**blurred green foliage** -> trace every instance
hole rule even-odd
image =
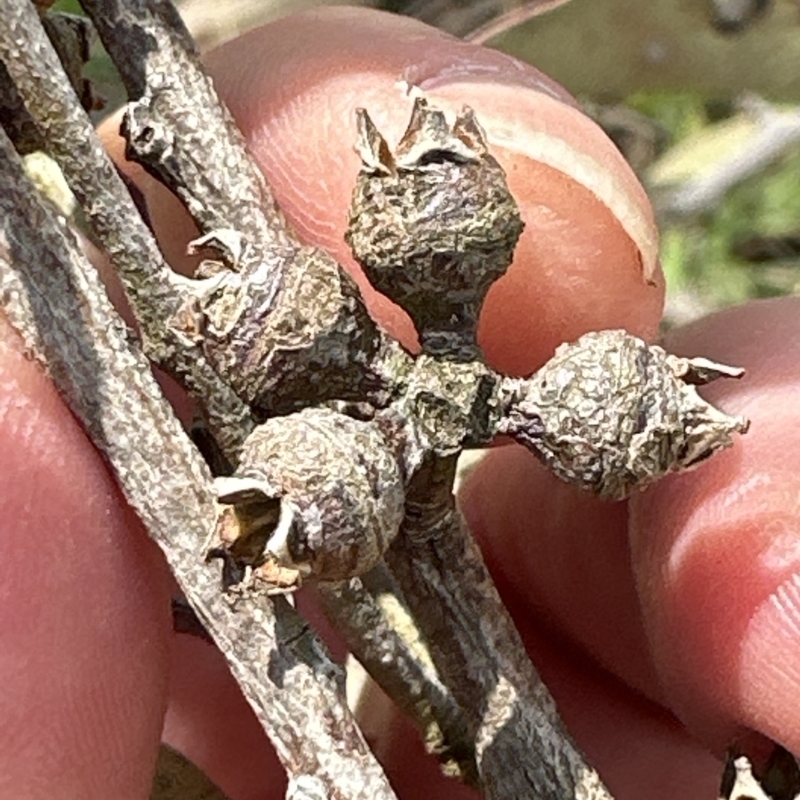
[[[763,171],[731,189],[713,211],[678,220],[662,220],[662,261],[670,292],[691,292],[707,310],[742,302],[750,298],[771,296],[796,291],[800,283],[800,258],[790,256],[757,262],[749,261],[737,254],[743,242],[754,237],[775,237],[800,233],[800,148],[796,148]],[[735,104],[710,100],[695,92],[650,91],[636,93],[626,99],[626,105],[652,119],[668,133],[672,145],[698,135],[725,116],[736,112]]]
[[[691,91],[675,92],[655,90],[636,92],[627,98],[625,104],[632,109],[650,118],[668,132],[672,143],[682,140],[701,129],[708,121],[707,104],[700,93]]]
[[[58,12],[62,12],[76,14],[84,16],[84,14],[78,0],[57,0],[51,7],[51,11]]]

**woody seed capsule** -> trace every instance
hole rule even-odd
[[[506,379],[500,392],[507,415],[498,429],[531,449],[558,477],[608,499],[621,499],[668,473],[694,467],[720,449],[731,446],[734,432],[745,433],[749,423],[743,418],[729,416],[703,400],[694,387],[720,377],[741,377],[744,371],[702,359],[685,359],[672,356],[621,329],[586,334],[575,342],[558,347],[554,356],[528,380]]]
[[[404,496],[398,461],[377,426],[324,408],[311,408],[282,418],[274,418],[257,427],[246,441],[234,476],[216,479],[219,502],[234,506],[237,528],[227,552],[235,559],[258,567],[262,564],[295,572],[295,586],[308,574],[323,580],[340,580],[361,574],[376,564],[398,531],[403,515]]]

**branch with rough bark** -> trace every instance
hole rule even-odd
[[[85,4],[131,97],[123,125],[128,154],[182,198],[203,234],[192,246],[215,253],[191,280],[171,272],[74,94],[32,6],[17,0],[3,0],[0,57],[29,116],[78,197],[93,232],[117,268],[140,327],[141,343],[134,342],[111,307],[96,276],[61,223],[34,195],[8,139],[3,137],[4,238],[0,244],[3,308],[108,459],[126,496],[163,550],[192,607],[221,650],[290,774],[288,797],[393,798],[391,789],[343,703],[343,674],[283,595],[307,580],[317,580],[327,609],[367,668],[423,728],[429,745],[449,768],[493,798],[610,798],[562,726],[553,701],[530,661],[452,498],[455,459],[462,448],[483,446],[500,432],[517,438],[562,478],[604,496],[619,497],[667,473],[700,462],[746,429],[746,421],[727,417],[701,401],[693,386],[741,372],[700,359],[675,359],[618,330],[589,336],[565,347],[528,381],[505,378],[486,367],[476,341],[477,318],[489,285],[506,271],[523,223],[473,112],[466,109],[451,123],[420,99],[401,143],[392,151],[364,111],[359,116],[358,147],[363,163],[354,195],[348,240],[373,284],[403,306],[414,320],[424,349],[418,357],[404,351],[371,321],[356,288],[330,256],[296,241],[199,61],[173,7],[163,0],[86,0]],[[150,376],[146,357],[171,372],[198,401],[225,474],[215,476],[183,432]]]
[[[211,475],[164,399],[142,353],[107,298],[94,268],[87,262],[72,235],[37,196],[6,136],[0,132],[0,201],[4,217],[0,247],[0,287],[3,311],[48,373],[109,462],[126,497],[163,551],[188,600],[222,651],[295,784],[322,783],[331,796],[392,798],[393,794],[345,705],[343,669],[332,661],[306,622],[286,603],[253,594],[231,597],[220,591],[219,569],[205,564],[204,545],[212,535],[217,512]]]
[[[48,373],[109,462],[126,497],[163,550],[188,600],[222,651],[288,771],[295,798],[307,796],[314,786],[321,786],[327,796],[390,798],[394,795],[345,705],[343,669],[331,660],[315,634],[284,600],[251,594],[232,597],[220,591],[219,567],[205,564],[205,546],[213,533],[217,510],[210,473],[161,394],[144,355],[109,302],[99,278],[64,225],[43,202],[25,176],[22,165],[8,138],[0,131],[0,201],[3,207],[0,249],[0,284],[3,311]],[[82,143],[75,160],[73,189],[86,184],[86,197],[96,198],[106,177],[113,188],[108,207],[97,205],[109,241],[115,239],[123,261],[151,257],[157,265],[161,256],[122,185],[113,182],[114,171],[103,150],[89,138],[90,155],[84,163],[76,159],[87,153]],[[33,8],[14,3],[3,11],[5,26],[0,36],[0,55],[6,64],[19,64],[13,42],[26,42],[41,58],[44,41]],[[77,129],[94,137],[88,119],[83,118],[70,91],[57,83],[54,97],[70,109],[62,119],[60,105],[53,109],[47,132],[55,153],[69,152]],[[99,162],[104,167],[99,181],[92,167]],[[43,61],[56,71],[51,58]]]

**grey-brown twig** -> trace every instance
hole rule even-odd
[[[200,67],[194,45],[172,3],[159,0],[127,0],[122,8],[116,0],[86,0],[83,4],[120,73],[130,100],[123,125],[127,146],[126,156],[141,164],[178,195],[205,234],[220,231],[220,239],[209,239],[207,248],[218,242],[228,268],[246,272],[256,270],[277,292],[283,264],[299,246],[287,227],[264,178],[246,152],[244,140],[226,108],[220,103],[211,80]]]
[[[343,637],[350,651],[368,670],[371,676],[389,696],[419,726],[427,750],[438,758],[445,772],[475,786],[481,785],[475,760],[474,739],[466,726],[464,712],[443,682],[431,657],[427,643],[403,597],[402,591],[385,563],[381,562],[366,574],[340,583],[319,584],[318,591],[325,614]]]
[[[204,545],[213,531],[217,513],[214,488],[207,468],[164,399],[141,352],[107,298],[98,277],[66,227],[36,196],[8,139],[0,129],[0,298],[3,310],[28,347],[42,363],[115,472],[123,492],[165,554],[187,598],[227,658],[234,673],[265,728],[296,787],[314,782],[330,797],[390,800],[395,797],[345,705],[343,669],[331,660],[309,626],[283,598],[274,601],[259,593],[230,596],[220,591],[219,568],[205,563]]]
[[[609,800],[611,796],[594,770],[588,765],[564,729],[551,696],[527,656],[520,639],[451,495],[455,464],[453,459],[434,462],[419,475],[419,491],[410,490],[405,527],[386,556],[389,567],[402,586],[409,607],[421,630],[426,633],[433,659],[462,711],[462,726],[472,744],[480,782],[486,798],[583,798],[587,800]],[[439,490],[432,496],[425,486],[430,480]]]
[[[124,281],[126,292],[142,332],[144,348],[149,358],[175,374],[196,394],[202,396],[210,421],[224,449],[234,451],[242,441],[228,441],[225,436],[246,430],[250,411],[211,369],[194,343],[181,337],[165,322],[176,315],[187,301],[188,287],[166,265],[151,233],[139,215],[131,197],[95,132],[92,124],[75,95],[33,7],[22,0],[4,0],[0,5],[4,22],[0,29],[0,57],[24,102],[28,113],[38,127],[49,152],[58,163],[85,212],[95,234]]]
[[[89,60],[93,29],[87,19],[68,14],[50,14],[42,18],[43,27],[54,47],[69,79],[84,108],[90,109],[100,104],[89,81],[83,78],[83,66]],[[0,61],[0,122],[13,142],[18,152],[25,154],[42,149],[42,136],[27,111],[4,65]],[[39,14],[45,13],[47,2],[39,5]]]

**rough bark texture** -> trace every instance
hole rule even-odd
[[[41,203],[7,137],[0,130],[0,220],[0,297],[2,308],[34,356],[40,361],[113,469],[125,495],[163,551],[186,596],[221,650],[292,777],[313,776],[330,798],[390,800],[394,795],[345,705],[343,668],[332,661],[312,630],[284,599],[274,600],[255,592],[233,597],[221,591],[219,567],[205,563],[206,544],[213,534],[217,511],[211,475],[163,397],[143,355],[108,300],[96,274],[63,222]]]

